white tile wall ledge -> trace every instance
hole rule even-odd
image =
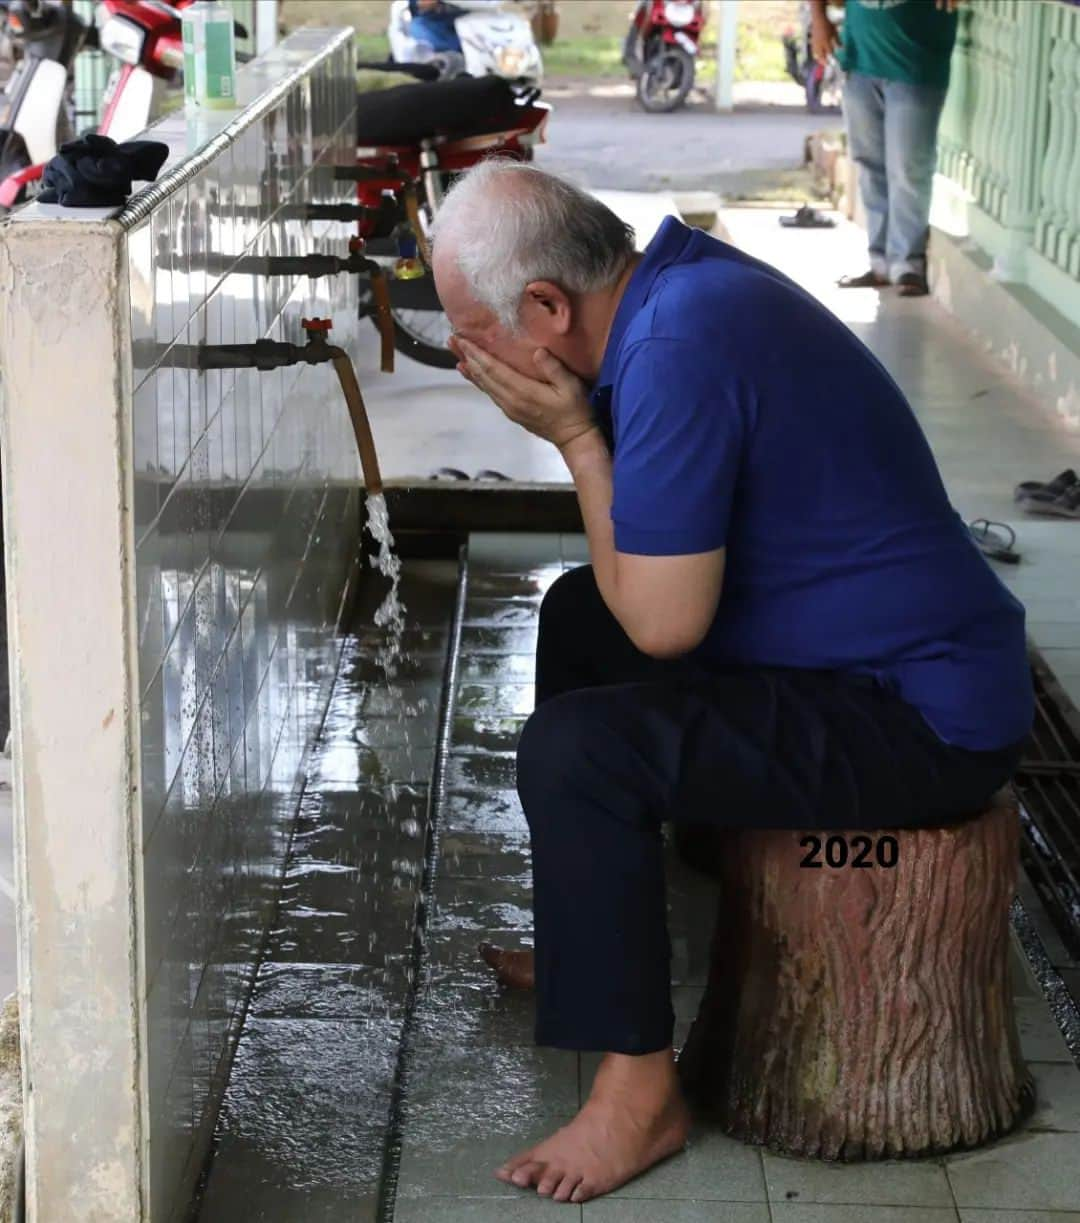
[[[351,30],[303,30],[239,73],[242,108],[196,125],[177,115],[151,128],[172,150],[160,178],[117,211],[31,205],[0,226],[0,367],[3,371],[2,449],[15,753],[14,792],[29,1219],[36,1223],[180,1223],[203,1165],[256,955],[276,892],[304,763],[334,669],[337,622],[355,570],[359,471],[347,416],[327,367],[199,372],[177,358],[193,344],[301,338],[300,318],[315,313],[336,318],[335,340],[358,358],[354,278],[260,278],[233,270],[237,257],[343,249],[347,226],[303,221],[288,203],[350,198],[331,166],[355,155],[355,84]]]

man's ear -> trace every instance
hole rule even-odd
[[[572,324],[572,305],[569,297],[563,289],[552,282],[544,281],[533,281],[525,287],[523,307],[536,317],[540,316],[547,327],[557,334],[564,335],[570,331]]]

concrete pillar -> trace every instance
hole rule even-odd
[[[738,15],[738,0],[713,0],[712,17],[717,29],[717,69],[715,107],[717,111],[730,112],[734,106],[733,91],[735,68],[736,34]]]

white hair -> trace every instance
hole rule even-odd
[[[634,230],[597,199],[567,182],[524,163],[494,158],[479,163],[456,182],[435,215],[432,236],[435,249],[446,244],[452,250],[474,300],[492,311],[505,328],[516,333],[522,295],[527,285],[535,281],[550,281],[569,293],[584,294],[614,285],[635,252]]]

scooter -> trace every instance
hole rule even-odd
[[[122,143],[146,129],[152,120],[163,89],[181,83],[183,59],[182,42],[182,11],[195,0],[101,0],[95,11],[95,29],[87,31],[85,46],[96,46],[119,61],[106,84],[103,113],[97,132]],[[10,208],[23,201],[43,174],[45,162],[57,151],[54,147],[48,155],[0,182],[0,206]],[[246,37],[248,31],[239,23],[234,23],[237,37]],[[238,52],[237,62],[244,62],[252,57]]]
[[[454,15],[455,47],[439,50],[415,35],[408,0],[392,0],[387,32],[392,60],[399,63],[431,63],[438,67],[441,76],[448,78],[464,75],[479,77],[494,75],[510,80],[543,81],[543,64],[530,21],[519,9],[519,0],[458,0],[445,4],[444,12]]]
[[[788,28],[782,36],[786,70],[794,81],[804,87],[808,112],[816,113],[839,106],[842,79],[842,74],[834,56],[830,56],[826,65],[814,60],[811,45],[811,26],[809,5],[804,1],[799,8],[800,27],[798,31]],[[829,6],[827,12],[830,19],[838,29],[842,28],[845,9],[840,6]]]
[[[694,83],[699,45],[706,18],[703,0],[638,0],[624,46],[623,61],[636,83],[637,99],[644,110],[651,113],[670,113],[683,105]]]
[[[83,47],[95,45],[95,31],[61,0],[11,0],[6,7],[6,32],[17,52],[22,52],[0,97],[0,210],[8,210],[29,198],[40,175],[40,166],[54,156],[62,143],[74,136],[73,73],[75,58]]]
[[[339,167],[338,178],[357,181],[357,199],[365,214],[358,225],[358,235],[365,242],[366,254],[387,265],[395,348],[423,364],[453,370],[458,360],[447,346],[451,331],[424,260],[427,231],[452,179],[490,155],[530,162],[535,147],[544,141],[551,107],[540,100],[540,89],[491,77],[477,80],[469,78],[412,85],[360,95],[357,102],[358,142],[356,167]],[[361,300],[361,316],[375,318],[375,303],[370,293]],[[402,276],[403,266],[411,267],[411,272]]]
[[[180,82],[183,63],[181,12],[193,0],[175,0],[172,4],[159,0],[101,0],[95,13],[101,50],[118,60],[106,86],[100,132],[120,142],[130,139],[149,126],[163,87]]]

